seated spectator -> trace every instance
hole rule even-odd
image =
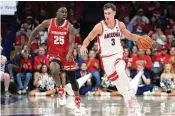
[[[153,87],[151,84],[151,76],[149,72],[145,71],[144,67],[145,69],[145,62],[139,61],[141,62],[137,62],[137,71],[133,71],[130,76],[132,79],[139,73],[137,72],[143,71],[144,71],[144,72],[140,79],[137,92],[136,94],[139,95],[143,95],[144,92],[148,91],[152,91]]]
[[[40,32],[39,33],[41,40],[41,44],[44,43],[48,42],[47,41],[48,35],[48,33],[46,29]]]
[[[79,91],[80,93],[80,95],[85,95],[87,92],[92,90],[92,83],[91,79],[87,79],[89,80],[81,87]],[[81,66],[79,74],[76,75],[76,77],[77,79],[82,78],[84,78],[82,77],[86,75],[90,73],[87,71],[87,64],[86,63],[82,63]]]
[[[76,63],[77,68],[76,73],[76,75],[78,75],[80,71],[81,64],[83,63],[83,59],[80,58],[78,54],[77,49],[74,49],[73,53],[74,59]]]
[[[49,62],[47,58],[46,53],[44,48],[40,46],[38,50],[38,55],[34,57],[34,68],[33,66],[34,71],[39,71],[42,65],[45,64],[48,66],[49,66]]]
[[[133,32],[133,26],[130,22],[129,24],[130,20],[129,16],[125,16],[127,17],[124,17],[124,24],[125,24],[127,29],[131,32]],[[125,40],[126,42],[126,47],[130,49],[131,49],[132,45],[133,45],[133,41],[130,41],[129,38]]]
[[[17,84],[19,89],[17,93],[20,94],[22,93],[25,94],[27,89],[28,89],[28,85],[32,77],[32,72],[31,74],[32,70],[32,63],[30,59],[29,58],[29,51],[24,50],[23,54],[23,58],[21,59],[20,64],[19,71],[16,76]],[[22,82],[23,79],[25,80],[24,82],[24,86]]]
[[[27,43],[29,39],[23,27],[21,27],[20,32],[20,34],[16,36],[14,46],[14,51],[11,52],[11,59],[14,59],[16,55],[19,55],[21,51]]]
[[[35,38],[32,42],[30,46],[30,52],[32,55],[36,55],[41,42],[40,37],[40,35],[38,33],[35,37]]]
[[[175,86],[175,74],[173,72],[172,65],[170,64],[165,64],[163,73],[161,74],[160,81],[160,87],[161,87],[160,89],[156,91],[151,93],[153,95],[157,95],[157,96],[161,95],[165,95],[174,96],[175,95],[175,91],[173,90]]]
[[[96,78],[95,79],[96,84],[94,89],[100,87],[100,71],[99,73],[100,66],[99,68],[100,64],[99,60],[98,60],[94,57],[96,57],[96,55],[95,51],[91,50],[89,52],[89,56],[88,60],[83,61],[87,64],[88,69],[88,73],[89,71],[92,75],[92,78]]]
[[[152,53],[151,49],[147,49],[146,51],[146,55],[152,57]]]
[[[5,65],[7,61],[7,58],[3,55],[1,55],[2,48],[0,45],[0,80],[3,81],[4,81],[5,91],[5,97],[7,97],[11,96],[11,93],[9,91],[10,79],[10,75],[9,74],[4,72],[5,70]]]
[[[141,9],[138,9],[137,15],[132,18],[130,23],[134,25],[137,25],[139,23],[136,21],[141,20],[141,24],[147,24],[145,25],[149,24],[149,19],[145,16],[144,15],[143,9],[139,8]]]
[[[33,31],[33,30],[35,27],[36,26],[39,24],[39,21],[38,21],[31,16],[27,16],[26,21],[26,22],[28,25],[28,29],[32,31]]]
[[[98,42],[95,42],[92,48],[92,50],[94,50],[96,54],[96,58],[100,60],[99,50],[99,46]]]
[[[133,46],[131,50],[131,57],[133,57],[137,56],[138,48],[137,46]]]
[[[136,67],[137,62],[141,62],[139,61],[145,62],[145,69],[147,70],[151,70],[152,66],[152,62],[150,56],[145,55],[145,52],[141,49],[139,49],[137,56],[133,57],[132,64],[132,70],[137,70],[137,65]]]
[[[31,34],[32,32],[29,28],[28,30],[28,25],[29,24],[25,23],[20,26],[23,28],[24,28],[24,30],[27,36],[29,37]],[[16,35],[20,35],[20,31],[19,30],[16,34]]]
[[[168,62],[170,55],[166,52],[168,52],[168,48],[167,50],[166,46],[164,46],[160,49],[161,51],[161,53],[157,55],[156,61],[161,62],[164,66],[164,64],[168,63]]]
[[[34,96],[40,95],[44,95],[48,96],[53,95],[56,93],[56,85],[53,79],[53,77],[51,77],[49,69],[46,64],[42,64],[40,68],[40,72],[39,74],[34,76],[34,80],[33,85],[36,86],[36,89],[35,89],[31,91],[30,91],[29,95],[33,96],[36,95]]]
[[[124,48],[123,59],[125,61],[126,65],[126,72],[129,77],[131,65],[132,61],[132,58],[130,58],[129,53],[129,49],[128,48]]]
[[[173,73],[173,69],[171,64],[166,64],[164,70],[164,71],[161,75],[160,81],[160,85],[162,89],[162,92],[165,92],[170,94],[171,96],[172,94],[175,95],[175,91],[173,94],[172,92],[174,91],[172,91],[175,87],[175,74]]]

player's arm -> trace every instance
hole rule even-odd
[[[74,50],[75,42],[75,30],[72,24],[70,24],[69,27],[68,32],[69,30],[69,45],[70,43],[68,54],[72,54],[73,50]]]
[[[102,25],[99,23],[96,25],[95,26],[93,29],[85,39],[83,42],[83,45],[81,46],[87,47],[92,40],[98,35],[102,33]]]
[[[140,36],[132,33],[128,30],[126,28],[125,24],[123,22],[119,22],[120,29],[122,34],[128,39],[133,41],[137,41],[140,37]]]
[[[50,20],[44,20],[43,22],[34,29],[29,38],[29,42],[27,43],[27,47],[28,49],[31,43],[34,39],[38,32],[39,33],[41,31],[42,31],[46,28],[48,28],[50,24]]]

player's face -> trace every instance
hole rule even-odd
[[[106,9],[104,11],[104,16],[106,21],[109,22],[113,20],[114,20],[114,19],[116,12],[114,11],[110,8]]]
[[[58,9],[57,14],[57,18],[62,19],[60,20],[65,20],[67,17],[67,8],[63,7],[62,7]]]

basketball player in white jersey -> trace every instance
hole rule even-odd
[[[87,47],[92,40],[96,37],[100,48],[99,49],[100,54],[102,61],[104,70],[107,75],[107,78],[113,82],[116,86],[118,90],[124,98],[128,106],[133,108],[138,109],[139,105],[135,96],[134,91],[131,87],[129,79],[125,72],[125,63],[122,59],[123,55],[123,49],[120,42],[121,35],[124,35],[127,39],[135,41],[137,41],[140,37],[139,35],[133,34],[128,31],[124,23],[114,18],[116,14],[116,6],[112,3],[108,3],[103,6],[105,20],[103,20],[99,23],[95,25],[93,29],[85,39],[82,46],[80,50],[81,54],[83,55],[87,53]]]

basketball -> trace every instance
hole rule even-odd
[[[140,37],[137,42],[138,47],[143,50],[150,49],[151,48],[153,43],[151,38],[147,35],[144,35]]]

